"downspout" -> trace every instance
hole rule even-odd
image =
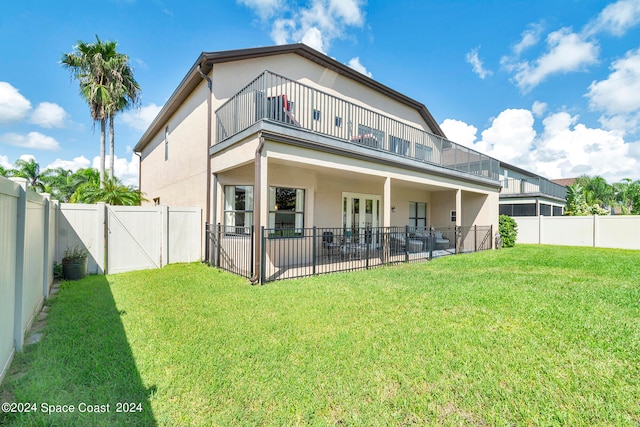
[[[263,267],[261,264],[262,256],[261,251],[262,245],[261,232],[260,234],[262,220],[261,219],[261,162],[262,152],[265,140],[261,131],[260,133],[259,144],[255,152],[254,190],[254,248],[253,248],[255,256],[254,261],[255,270],[253,275],[250,279],[251,284],[254,285],[259,282],[261,275],[261,270]]]
[[[206,172],[207,178],[206,193],[205,214],[206,222],[210,222],[211,208],[211,158],[209,152],[212,140],[212,79],[201,71],[201,64],[198,64],[198,68],[197,70],[201,77],[207,81],[209,92],[207,103],[207,140],[206,155],[207,163]]]

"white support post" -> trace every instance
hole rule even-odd
[[[24,283],[25,253],[27,198],[27,180],[23,178],[11,178],[11,180],[19,184],[21,188],[19,194],[17,206],[16,241],[15,293],[14,318],[14,340],[16,351],[22,351],[24,342],[23,323],[23,313],[24,309],[23,305]]]
[[[49,298],[49,286],[52,273],[49,266],[49,255],[50,227],[50,194],[46,193],[42,193],[43,199],[44,218],[43,220],[44,224],[43,231],[43,278],[42,289],[45,300]]]
[[[387,228],[391,226],[391,177],[386,177],[384,182],[383,197],[383,227]]]
[[[168,205],[160,205],[161,219],[161,258],[159,263],[160,267],[162,267],[169,264],[169,209]]]
[[[108,232],[109,234],[108,226],[107,207],[105,203],[99,202],[96,207],[97,211],[96,226],[96,240],[97,248],[95,248],[95,252],[97,268],[97,274],[108,274],[108,267],[109,269],[108,261],[105,257],[108,252]]]

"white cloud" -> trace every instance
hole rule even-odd
[[[622,36],[628,30],[640,22],[640,1],[636,0],[621,0],[605,7],[602,12],[598,15],[596,19],[589,23],[585,28],[584,33],[590,35],[601,32],[607,32],[617,36]]]
[[[371,78],[373,77],[373,74],[366,69],[360,62],[360,61],[359,57],[355,57],[351,59],[350,59],[348,63],[348,66],[353,69]]]
[[[73,160],[67,160],[57,159],[48,165],[45,169],[54,169],[60,167],[66,170],[71,170],[73,173],[80,169],[87,168],[91,166],[91,162],[87,158],[83,156],[79,156],[74,158]]]
[[[237,0],[239,4],[242,4],[254,10],[262,20],[266,20],[274,15],[283,8],[283,1],[279,0]]]
[[[0,81],[0,124],[4,124],[19,121],[25,118],[32,107],[30,101],[25,98],[17,89],[7,82]]]
[[[610,114],[625,113],[633,112],[640,109],[640,49],[628,52],[624,58],[614,62],[611,67],[612,71],[606,80],[592,83],[586,96],[590,99],[590,107],[595,110],[600,110]]]
[[[475,149],[474,145],[478,128],[472,125],[469,125],[462,121],[451,119],[446,119],[439,125],[449,140],[462,145]]]
[[[13,168],[13,164],[9,162],[8,156],[0,155],[0,167],[2,167],[6,169],[11,168]]]
[[[522,38],[518,43],[514,45],[513,49],[514,55],[520,55],[524,51],[530,47],[535,46],[539,42],[543,28],[540,24],[531,24],[522,34]]]
[[[60,128],[64,126],[64,123],[68,115],[64,109],[55,103],[41,102],[33,112],[29,121],[34,124],[47,128],[51,128],[53,127]]]
[[[480,59],[478,53],[479,47],[473,49],[467,53],[465,58],[468,63],[472,65],[473,72],[478,75],[481,79],[485,79],[488,76],[492,74],[492,71],[484,69],[483,63]]]
[[[551,75],[561,73],[565,73],[582,70],[587,66],[597,62],[600,47],[594,42],[585,40],[568,28],[563,28],[548,35],[546,40],[548,51],[532,63],[525,61],[508,66],[512,71],[516,71],[514,78],[517,85],[525,92],[529,91]]]
[[[265,22],[270,19],[272,23],[270,35],[276,44],[282,44],[302,42],[324,53],[328,52],[332,41],[337,38],[342,38],[349,27],[362,27],[365,21],[363,10],[364,0],[311,0],[308,6],[304,7],[295,2],[288,2],[284,0],[237,0],[242,4],[253,10]]]
[[[137,188],[139,183],[139,157],[132,153],[130,160],[116,156],[114,160],[114,175],[121,180],[123,184],[133,186]],[[99,169],[100,165],[100,156],[93,157],[92,167]],[[107,154],[106,161],[107,169],[109,166],[109,157]],[[105,173],[108,177],[108,174],[105,170]]]
[[[536,136],[536,132],[533,127],[534,123],[534,119],[532,114],[529,110],[521,109],[508,109],[501,112],[492,122],[491,126],[480,134],[482,139],[476,144],[476,149],[500,160],[510,163],[519,164],[524,162],[528,155],[534,140]]]
[[[54,151],[59,149],[59,143],[53,138],[42,134],[38,132],[31,132],[26,135],[13,133],[6,133],[0,136],[0,143],[2,143],[27,148],[43,150],[50,150]]]
[[[533,114],[537,117],[541,117],[543,115],[547,108],[547,104],[543,102],[538,101],[534,101],[533,105],[532,106],[532,110]]]
[[[640,141],[626,144],[620,131],[590,128],[579,122],[579,116],[572,116],[566,112],[551,113],[542,120],[543,131],[539,135],[534,128],[535,122],[532,112],[524,109],[507,109],[502,112],[492,122],[491,126],[481,133],[481,140],[469,146],[502,161],[520,167],[548,178],[566,178],[575,177],[583,174],[603,176],[610,183],[617,182],[626,177],[639,180],[638,172],[640,165]],[[475,135],[475,128],[460,121],[446,119],[441,126],[451,140],[466,145]]]
[[[145,131],[163,107],[152,103],[137,110],[124,112],[120,116],[124,123],[134,129],[140,131]]]

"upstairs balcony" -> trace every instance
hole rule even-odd
[[[501,180],[502,188],[500,195],[503,196],[521,196],[525,195],[536,196],[546,196],[566,200],[567,191],[566,187],[552,182],[542,177],[533,177],[525,179],[513,179],[513,178]]]
[[[225,141],[260,121],[266,121],[324,136],[371,150],[372,155],[381,154],[396,156],[400,164],[403,159],[410,159],[427,164],[439,166],[464,173],[497,181],[499,177],[499,162],[495,159],[436,135],[374,111],[269,71],[265,71],[216,110],[217,144]]]

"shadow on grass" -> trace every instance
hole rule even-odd
[[[149,399],[155,391],[155,384],[146,388],[140,376],[121,319],[126,313],[117,309],[106,277],[95,275],[76,282],[63,282],[57,296],[52,299],[43,339],[37,344],[27,347],[23,353],[17,356],[2,388],[2,402],[13,401],[16,412],[0,411],[0,425],[23,426],[39,425],[92,426],[132,425],[141,426],[156,426]]]

